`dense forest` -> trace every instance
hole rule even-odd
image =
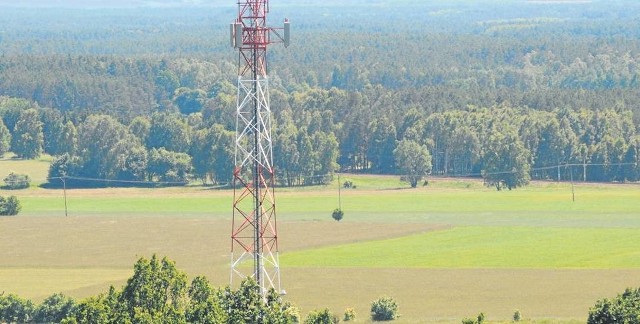
[[[274,113],[274,160],[281,185],[306,185],[326,182],[335,170],[389,174],[429,173],[447,176],[482,176],[496,186],[517,187],[531,178],[596,181],[639,181],[640,161],[640,3],[633,1],[481,1],[425,2],[375,0],[349,3],[272,1],[272,24],[279,24],[286,15],[294,25],[293,45],[286,49],[275,46],[269,55],[271,106]],[[217,2],[209,7],[175,6],[168,8],[51,8],[44,11],[31,8],[4,8],[0,13],[0,153],[11,151],[21,158],[33,158],[44,152],[55,156],[49,176],[185,183],[193,178],[209,183],[226,183],[231,177],[235,123],[237,56],[228,43],[228,23],[235,16],[233,2],[226,7]],[[415,153],[430,160],[421,169],[406,165],[405,160],[419,160]]]

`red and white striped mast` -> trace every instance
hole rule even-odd
[[[231,284],[235,277],[245,278],[253,277],[260,287],[263,297],[271,287],[281,294],[279,259],[278,254],[278,236],[276,222],[276,208],[274,191],[275,179],[275,171],[273,165],[271,127],[271,111],[269,103],[267,53],[267,46],[274,43],[283,43],[286,48],[289,44],[289,24],[286,19],[283,28],[266,27],[269,8],[268,0],[238,0],[238,16],[235,22],[231,24],[231,45],[238,50],[238,89],[236,118],[235,167],[233,177],[234,192],[233,209],[231,259]],[[253,268],[248,270],[248,260],[253,260]]]

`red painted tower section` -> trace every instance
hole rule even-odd
[[[232,46],[238,50],[238,89],[236,119],[235,169],[233,176],[234,190],[231,257],[231,284],[235,277],[244,278],[253,277],[261,288],[263,297],[271,287],[281,293],[278,253],[278,235],[276,223],[276,208],[274,188],[275,180],[275,172],[273,164],[271,129],[271,111],[269,103],[267,57],[267,47],[273,43],[283,43],[288,47],[289,39],[289,25],[286,20],[283,28],[272,28],[266,26],[269,9],[268,0],[239,0],[238,5],[238,18],[230,26]]]

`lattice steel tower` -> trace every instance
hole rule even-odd
[[[272,152],[271,121],[268,86],[267,47],[273,43],[284,43],[285,47],[289,45],[289,24],[286,19],[283,28],[272,28],[266,26],[269,9],[268,0],[238,0],[238,16],[235,22],[231,24],[231,45],[238,50],[238,89],[236,119],[235,167],[233,177],[234,190],[231,259],[231,284],[235,277],[253,277],[261,288],[261,292],[264,297],[269,288],[274,288],[277,292],[281,292],[278,252],[278,236],[276,222],[276,208],[274,191],[275,177]],[[253,268],[248,267],[249,260],[253,260]]]

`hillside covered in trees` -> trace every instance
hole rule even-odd
[[[526,183],[530,178],[599,181],[639,181],[640,141],[640,3],[633,1],[511,1],[426,1],[422,2],[378,0],[348,3],[272,1],[274,26],[288,16],[294,25],[293,44],[288,49],[274,48],[270,55],[271,106],[274,113],[274,160],[281,185],[322,184],[336,170],[390,174],[421,172],[452,176],[484,176],[490,183],[511,188]],[[209,6],[188,6],[92,9],[71,7],[36,10],[32,8],[7,7],[0,10],[0,154],[12,150],[18,157],[33,158],[44,152],[57,156],[52,165],[50,176],[186,183],[190,178],[225,184],[232,175],[236,96],[236,55],[228,43],[228,22],[234,18],[234,5],[216,2]],[[401,162],[416,159],[415,152],[425,152],[430,163],[420,170],[408,168]]]

